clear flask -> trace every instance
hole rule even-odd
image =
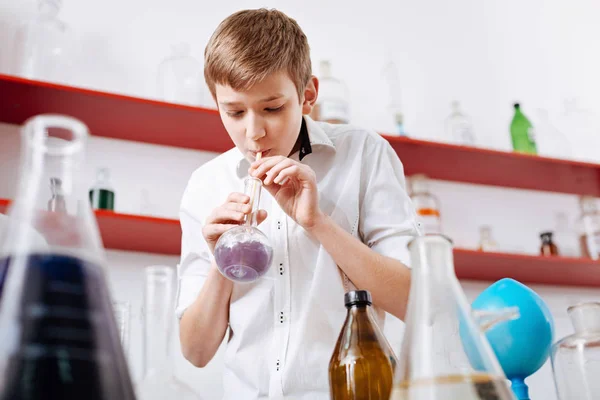
[[[442,232],[440,207],[437,197],[430,193],[429,186],[429,180],[427,176],[422,174],[418,174],[410,176],[411,198],[417,214],[417,221],[421,227],[424,234],[441,234]]]
[[[600,346],[600,303],[593,302],[579,304],[568,308],[568,313],[575,330],[575,333],[566,337],[554,344],[552,352],[552,367],[559,400],[596,400],[600,394]]]
[[[396,128],[396,134],[400,136],[407,136],[404,125],[404,117],[401,104],[401,87],[398,69],[390,55],[388,58],[382,70],[388,92],[388,106],[387,108],[389,113],[393,118]]]
[[[313,111],[313,119],[332,123],[343,124],[349,122],[349,105],[348,101],[349,95],[347,87],[344,82],[334,77],[331,72],[331,65],[329,61],[325,60],[319,64],[319,93],[316,105]]]
[[[580,240],[580,246],[582,254],[587,257],[597,261],[600,257],[600,213],[597,206],[595,198],[590,196],[582,196],[580,199],[580,208],[581,212],[578,223],[578,228]]]
[[[163,400],[167,399],[186,400],[199,400],[200,396],[174,376],[171,359],[169,355],[169,348],[172,329],[175,323],[174,310],[174,272],[172,267],[158,265],[145,267],[144,314],[144,373],[143,378],[137,387],[138,400]]]
[[[23,155],[17,195],[9,210],[10,224],[5,236],[0,242],[0,270],[7,270],[0,302],[0,400],[48,399],[77,400],[129,400],[135,397],[122,347],[120,343],[104,271],[105,258],[95,218],[87,200],[86,191],[81,174],[85,143],[88,133],[86,126],[75,119],[53,115],[43,115],[27,120],[22,130]],[[47,211],[50,178],[61,179],[65,206],[65,212]]]
[[[447,139],[457,144],[470,146],[474,146],[476,142],[471,120],[462,112],[459,101],[453,101],[451,104],[451,113],[446,119],[445,124]]]
[[[77,49],[72,32],[66,24],[57,18],[62,4],[62,0],[38,0],[38,13],[34,18],[23,23],[18,29],[16,34],[13,72],[17,75],[30,79],[34,79],[59,83],[67,83],[72,80],[74,71],[74,61]]]
[[[115,205],[115,192],[110,181],[110,170],[105,167],[97,169],[96,182],[89,192],[90,201],[93,209],[114,211]]]
[[[496,241],[494,240],[491,226],[487,225],[480,226],[480,239],[479,243],[478,250],[481,251],[493,252],[498,250]]]
[[[204,82],[202,65],[191,55],[190,44],[183,42],[172,45],[171,50],[171,55],[164,59],[159,65],[158,70],[157,81],[159,98],[164,101],[195,106],[201,105],[203,100],[203,88]]]
[[[244,224],[233,228],[222,234],[215,246],[214,255],[217,266],[221,273],[230,280],[237,282],[253,282],[265,275],[271,266],[273,255],[273,250],[270,242],[264,233],[257,228],[256,216],[259,206],[262,184],[260,179],[249,177],[245,179],[245,194],[251,198],[251,212],[246,218]]]
[[[495,355],[483,332],[499,323],[517,317],[519,311],[511,308],[492,311],[472,310],[454,271],[451,241],[440,235],[426,235],[414,239],[409,245],[412,266],[411,283],[406,320],[406,326],[391,400],[514,400],[514,396]]]

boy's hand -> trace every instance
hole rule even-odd
[[[322,216],[318,201],[318,192],[315,173],[310,167],[283,156],[264,157],[252,163],[248,172],[252,176],[262,179],[264,187],[271,193],[285,213],[305,229],[310,230],[319,220]]]
[[[202,232],[210,250],[214,253],[214,248],[218,240],[223,233],[232,228],[239,225],[245,221],[245,216],[251,212],[251,208],[249,204],[249,197],[244,194],[235,192],[230,194],[224,204],[214,209],[207,219]],[[262,223],[267,217],[267,212],[264,210],[258,210],[256,216],[258,224]]]

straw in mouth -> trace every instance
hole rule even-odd
[[[258,183],[254,180],[252,184],[252,189],[249,203],[251,208],[253,210],[254,201],[255,199],[257,188]],[[251,214],[247,216],[246,224],[250,225],[252,224],[253,216],[253,211],[252,210],[251,212]],[[262,157],[262,152],[257,152],[256,155],[256,161],[260,161]]]

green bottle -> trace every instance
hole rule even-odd
[[[526,116],[521,112],[519,103],[514,103],[515,113],[510,126],[511,139],[514,151],[532,154],[537,154],[537,149],[534,137],[534,128]]]

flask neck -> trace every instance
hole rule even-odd
[[[568,312],[570,318],[575,330],[577,334],[590,333],[600,333],[600,303],[592,302],[588,303],[584,303],[569,307]]]
[[[257,213],[259,209],[259,205],[261,196],[262,186],[262,182],[259,178],[248,177],[245,181],[245,187],[244,194],[250,198],[251,213],[246,215],[245,224],[246,226],[250,226],[257,227]]]
[[[170,267],[156,266],[154,267],[148,267],[145,272],[146,274],[144,298],[144,376],[153,375],[158,373],[171,374],[171,366],[169,354],[169,343],[172,325],[174,323],[172,310],[173,294],[173,272]]]

